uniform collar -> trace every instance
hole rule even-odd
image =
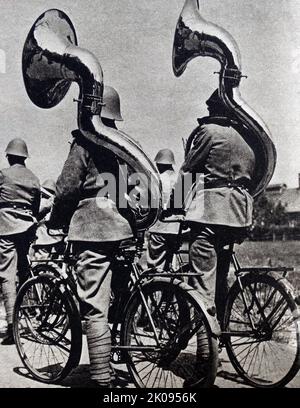
[[[200,126],[206,124],[216,124],[222,126],[233,126],[239,124],[231,118],[224,116],[206,116],[208,117],[198,118],[197,120]]]
[[[10,166],[11,167],[20,167],[25,168],[26,167],[25,164],[16,163]]]

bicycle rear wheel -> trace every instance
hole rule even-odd
[[[125,319],[121,337],[121,346],[123,346],[128,369],[136,386],[140,388],[162,388],[207,387],[213,384],[216,376],[218,356],[216,337],[212,335],[211,326],[198,301],[198,295],[193,289],[183,282],[168,278],[157,277],[152,281],[143,285],[140,292],[136,291],[129,301],[125,314]]]
[[[21,288],[17,296],[14,311],[14,319],[13,323],[14,337],[18,352],[23,363],[33,377],[37,380],[47,383],[55,383],[61,381],[72,369],[78,365],[80,358],[82,343],[82,334],[80,318],[74,302],[71,296],[67,291],[62,290],[53,275],[42,274],[28,280]]]
[[[223,330],[228,333],[223,336],[229,358],[237,373],[250,385],[263,388],[276,387],[281,387],[287,384],[296,374],[300,368],[299,329],[299,315],[289,283],[284,279],[268,274],[248,275],[242,278],[243,292],[237,282],[230,290],[225,310]],[[243,295],[247,305],[248,313],[244,304]],[[252,319],[253,328],[249,319]]]

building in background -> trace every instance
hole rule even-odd
[[[269,185],[266,190],[266,195],[268,199],[272,201],[275,205],[280,203],[285,208],[285,212],[287,217],[289,227],[293,227],[300,226],[300,172],[298,175],[298,187],[294,188],[287,188],[287,185],[283,183],[281,184],[277,184]]]

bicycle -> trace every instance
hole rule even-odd
[[[217,268],[217,275],[232,267],[235,280],[226,296],[216,299],[218,314],[218,318],[221,328],[221,334],[219,340],[220,351],[225,348],[231,363],[238,374],[249,385],[262,388],[282,387],[290,382],[298,372],[300,367],[300,342],[299,327],[300,317],[298,307],[300,297],[296,298],[294,288],[286,278],[288,273],[294,268],[269,266],[259,267],[241,267],[234,250],[235,242],[230,242],[227,250],[223,250],[222,259]],[[189,264],[183,260],[183,254],[189,254],[187,250],[180,249],[181,244],[179,241],[176,255],[178,268],[175,272],[187,273],[190,269]]]
[[[115,288],[109,315],[111,323],[112,347],[112,361],[116,364],[125,364],[136,387],[154,388],[173,387],[206,387],[212,385],[216,376],[218,360],[217,338],[214,323],[207,313],[197,292],[181,279],[187,273],[159,273],[155,270],[143,270],[139,263],[143,248],[143,234],[136,239],[122,242],[113,268],[118,269],[118,286]],[[73,271],[75,260],[72,255],[70,242],[64,254],[61,273],[58,277],[52,265],[44,263],[43,270],[23,284],[17,296],[14,312],[13,330],[17,349],[23,363],[33,378],[46,383],[58,383],[79,364],[82,346],[82,329],[79,309],[80,301],[77,294]],[[207,355],[204,361],[200,361],[198,340],[201,339],[201,348],[205,342]]]

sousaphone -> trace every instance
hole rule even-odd
[[[120,159],[126,163],[131,173],[140,174],[138,186],[138,194],[134,195],[128,201],[135,215],[137,229],[146,229],[155,223],[161,211],[161,186],[160,179],[154,164],[135,141],[123,132],[105,126],[102,122],[100,116],[103,103],[103,74],[100,64],[95,56],[89,51],[78,46],[77,37],[73,24],[65,13],[56,9],[52,9],[45,12],[36,20],[27,37],[23,51],[22,64],[24,81],[27,92],[32,102],[37,106],[44,109],[49,109],[59,104],[66,94],[72,82],[76,82],[79,88],[78,107],[78,126],[82,134],[94,144],[110,150]],[[142,200],[131,200],[138,195],[145,198]]]
[[[180,76],[185,70],[189,62],[197,57],[211,57],[219,61],[220,65],[218,93],[230,113],[230,116],[236,120],[243,132],[248,135],[247,139],[254,151],[256,158],[256,164],[255,175],[251,192],[254,197],[262,193],[272,178],[275,169],[276,161],[276,150],[271,138],[270,132],[262,120],[242,99],[238,88],[242,77],[241,62],[240,52],[236,43],[232,36],[222,28],[204,19],[201,14],[198,0],[186,0],[176,26],[173,49],[173,71],[176,76]]]

